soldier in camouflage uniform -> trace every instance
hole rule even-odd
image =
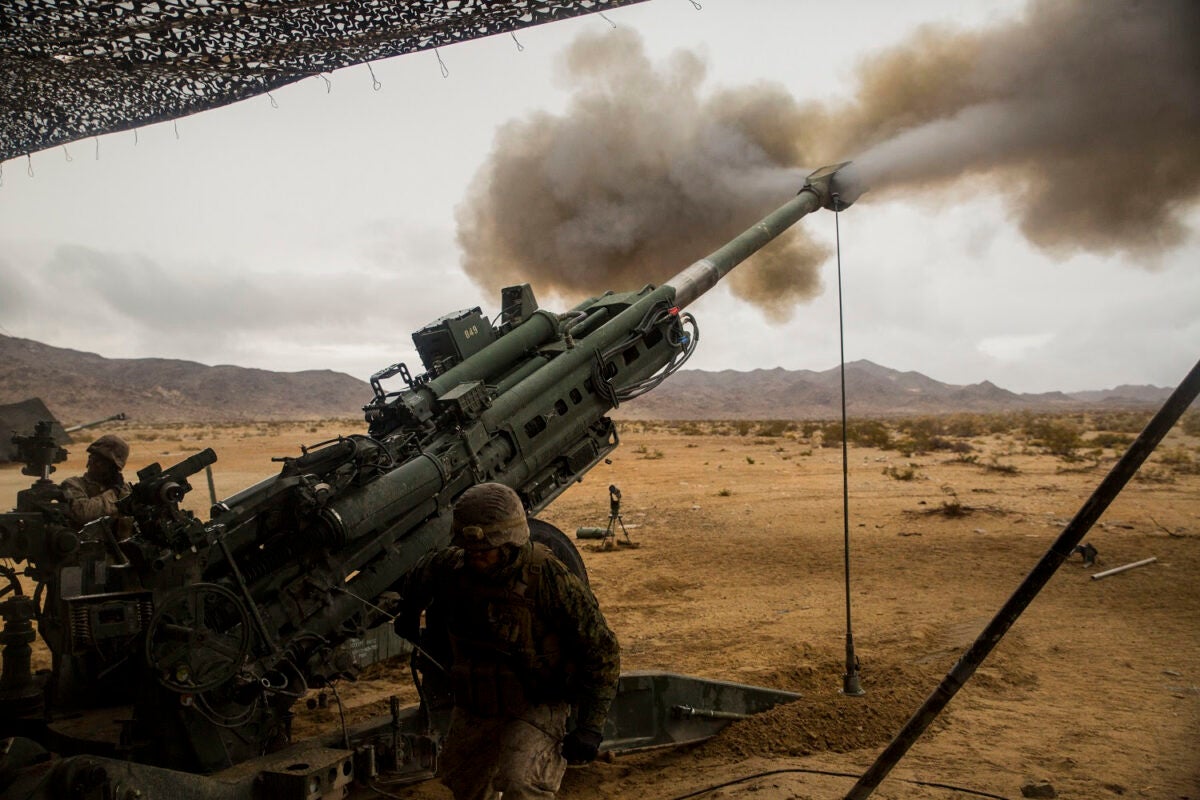
[[[88,454],[87,469],[84,475],[66,479],[61,486],[69,520],[78,527],[105,516],[115,516],[117,512],[117,502],[131,493],[131,485],[124,480],[122,473],[130,451],[129,445],[121,438],[113,434],[105,434],[92,443],[87,449]]]
[[[596,758],[608,709],[615,695],[619,670],[619,646],[589,588],[542,545],[530,541],[527,517],[517,493],[504,485],[491,483],[468,488],[453,509],[452,547],[428,555],[397,585],[405,610],[396,626],[403,637],[413,639],[422,609],[430,627],[444,628],[453,701],[450,726],[439,762],[439,776],[458,800],[494,800],[501,792],[506,800],[555,797],[567,764],[585,764]],[[565,732],[571,705],[577,707],[576,726]]]

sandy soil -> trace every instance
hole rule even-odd
[[[607,552],[582,548],[595,592],[622,643],[625,669],[660,669],[800,691],[804,700],[730,727],[709,743],[623,758],[569,771],[561,797],[679,797],[734,780],[704,797],[833,798],[844,796],[854,778],[821,773],[860,774],[929,694],[1059,534],[1116,459],[1111,448],[1098,460],[1069,462],[1037,451],[1009,433],[971,438],[974,460],[944,452],[913,455],[851,447],[849,482],[853,628],[865,697],[843,698],[845,615],[841,455],[791,431],[781,436],[735,435],[624,422],[613,464],[599,467],[542,516],[566,531],[607,523],[609,483],[623,490],[623,518],[639,548]],[[1077,554],[1065,564],[936,722],[873,795],[882,798],[939,798],[980,796],[928,784],[944,784],[1000,797],[1021,797],[1025,785],[1049,783],[1061,798],[1200,798],[1200,486],[1200,441],[1174,430],[1141,479],[1132,482],[1086,539],[1101,553],[1098,565],[1085,569]],[[274,471],[268,457],[296,453],[299,444],[361,429],[359,424],[330,422],[232,427],[119,428],[135,447],[129,473],[153,459],[168,465],[204,446],[214,446],[217,495],[224,496]],[[353,721],[382,713],[390,694],[412,697],[403,664],[384,664],[339,690]],[[6,506],[27,480],[12,466],[0,468],[0,499]],[[337,712],[321,708],[300,714],[303,730],[333,730]],[[437,783],[391,790],[400,797],[449,798]],[[1152,556],[1157,562],[1097,582],[1092,573]],[[78,473],[83,462],[81,443],[56,477]],[[208,506],[207,487],[202,477],[189,499],[198,511]]]

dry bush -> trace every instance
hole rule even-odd
[[[1153,415],[1153,411],[1126,411],[1112,411],[1092,412],[1090,424],[1092,430],[1134,434],[1140,433]]]
[[[965,453],[973,449],[968,442],[955,440],[978,435],[984,432],[990,432],[991,428],[983,423],[985,418],[980,415],[950,415],[946,416],[924,416],[908,418],[897,423],[897,428],[905,437],[895,442],[895,446],[903,453],[907,454],[945,451]]]
[[[911,481],[916,479],[919,475],[915,464],[910,464],[905,467],[898,467],[893,465],[886,467],[882,470],[882,474],[899,481]]]
[[[796,430],[797,426],[794,422],[786,420],[763,420],[757,426],[756,435],[761,437],[776,438],[783,436],[792,431]]]
[[[1000,462],[994,455],[989,462],[979,464],[985,471],[995,473],[1010,475],[1016,475],[1020,470],[1014,465]]]
[[[850,444],[862,447],[871,447],[881,449],[891,449],[893,445],[890,431],[885,422],[874,419],[856,419],[847,421],[846,438]],[[823,425],[820,429],[822,447],[829,448],[840,446],[842,438],[842,426],[840,422],[831,422]]]
[[[1187,435],[1200,437],[1200,410],[1190,410],[1182,418],[1179,424],[1180,429]]]
[[[1179,475],[1200,474],[1200,466],[1187,449],[1181,446],[1159,451],[1155,460],[1157,464],[1168,469],[1173,473]]]
[[[1128,447],[1133,442],[1133,437],[1127,434],[1108,431],[1102,431],[1095,434],[1086,440],[1086,443],[1099,448],[1107,448],[1116,450]]]
[[[1176,478],[1171,470],[1157,466],[1151,465],[1149,466],[1144,466],[1135,473],[1133,480],[1145,483],[1164,484],[1170,484],[1175,482]]]
[[[664,458],[664,454],[663,451],[658,449],[651,450],[645,445],[643,444],[638,446],[632,451],[641,458],[647,460],[656,460]]]
[[[1024,429],[1032,444],[1043,449],[1047,453],[1069,460],[1076,458],[1075,452],[1083,443],[1081,425],[1069,415],[1050,417],[1033,417],[1026,422]]]

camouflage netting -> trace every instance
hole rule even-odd
[[[135,128],[235,102],[320,73],[634,3],[642,0],[349,0],[340,2],[261,0],[0,0],[0,161],[91,136]]]

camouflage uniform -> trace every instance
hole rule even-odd
[[[439,774],[458,800],[492,800],[500,791],[507,800],[554,797],[567,766],[561,750],[571,705],[577,707],[577,730],[591,731],[597,744],[619,677],[619,647],[590,590],[543,546],[527,541],[507,546],[507,561],[486,576],[471,572],[466,563],[467,551],[456,546],[428,555],[397,585],[407,613],[398,627],[402,635],[412,639],[416,617],[426,608],[431,628],[444,628],[445,646],[436,655],[450,670],[454,706],[446,742],[439,760]]]
[[[124,481],[120,471],[124,468],[130,447],[119,437],[107,433],[91,444],[86,451],[92,456],[104,459],[116,467],[115,475],[111,481],[101,482],[89,473],[64,480],[60,485],[69,520],[78,527],[105,516],[116,516],[118,501],[129,495],[132,488],[130,483]]]
[[[104,516],[115,516],[117,512],[117,502],[131,493],[131,486],[127,481],[114,486],[103,485],[85,475],[65,479],[61,485],[68,510],[68,517],[75,526],[81,527],[87,523]]]

